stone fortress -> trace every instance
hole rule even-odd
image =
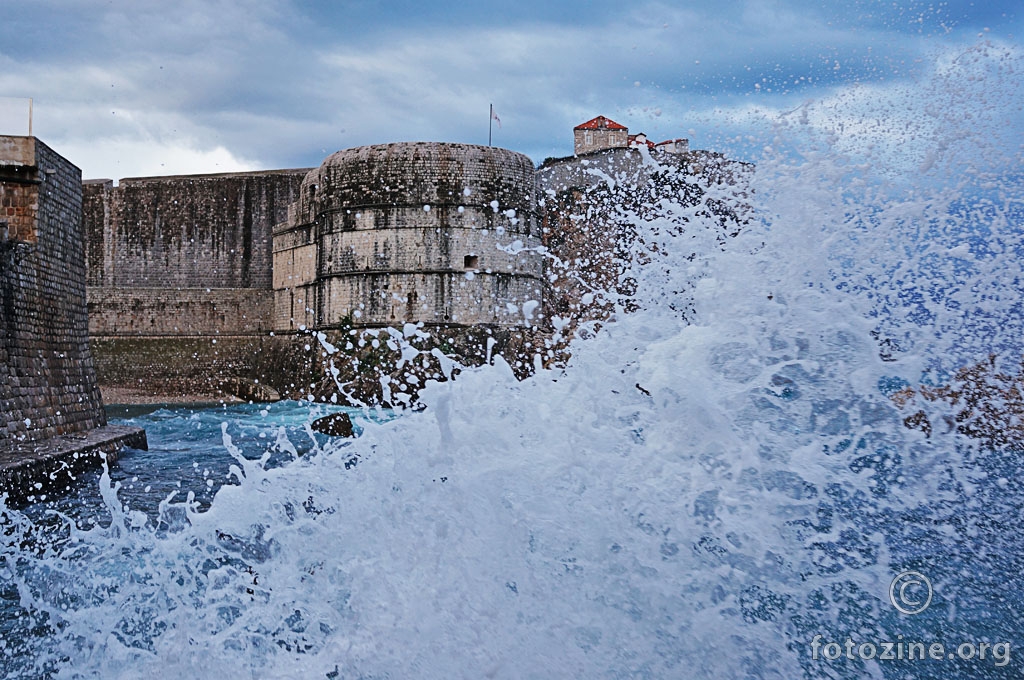
[[[503,149],[462,144],[417,142],[377,145],[345,150],[328,157],[319,168],[190,176],[88,181],[84,182],[84,220],[87,242],[89,331],[102,386],[129,390],[128,399],[144,394],[214,394],[227,377],[286,388],[297,382],[289,365],[297,363],[294,336],[306,332],[416,324],[438,328],[482,328],[490,332],[528,327],[531,306],[542,301],[543,286],[533,164],[527,156]]]
[[[643,151],[679,165],[721,157],[710,152],[690,151],[685,139],[654,144],[601,115],[574,128],[574,156],[550,160],[537,169],[526,155],[495,147],[429,142],[379,144],[340,151],[326,158],[319,168],[186,176],[86,181],[83,189],[90,333],[101,384],[141,394],[212,393],[223,387],[224,378],[238,378],[283,389],[302,383],[285,366],[303,363],[292,338],[304,332],[403,326],[412,323],[435,329],[474,329],[505,342],[512,335],[536,334],[549,284],[540,246],[559,242],[556,232],[577,228],[550,209],[567,210],[566,200],[544,203],[541,197],[571,195],[602,181],[592,170],[602,164],[642,182]]]
[[[523,154],[493,147],[427,142],[383,144],[338,151],[316,168],[82,182],[80,170],[33,136],[0,137],[0,489],[14,499],[65,487],[81,465],[126,445],[145,448],[144,431],[107,425],[103,402],[172,401],[240,396],[245,399],[304,398],[335,396],[339,376],[310,332],[319,333],[344,348],[342,370],[353,389],[344,397],[381,401],[383,376],[389,375],[398,394],[413,395],[423,379],[440,376],[425,345],[418,378],[386,355],[379,329],[426,329],[412,335],[446,354],[477,363],[502,352],[519,374],[529,373],[551,336],[551,315],[587,316],[571,287],[577,283],[614,283],[615,245],[623,227],[607,215],[608,176],[618,177],[618,191],[656,201],[658,191],[678,197],[681,184],[658,179],[661,167],[675,166],[701,182],[686,184],[686,196],[703,181],[732,182],[741,166],[710,152],[689,150],[686,139],[654,144],[601,115],[575,128],[575,155],[546,161],[538,168]],[[552,268],[551,254],[564,268]]]
[[[89,343],[99,382],[110,401],[166,400],[217,395],[232,381],[269,387],[286,396],[300,396],[320,357],[310,355],[309,332],[347,333],[350,329],[401,328],[410,322],[444,335],[453,347],[466,340],[524,344],[544,328],[545,296],[552,294],[541,246],[556,246],[565,232],[580,228],[563,214],[585,189],[601,182],[597,166],[642,173],[644,151],[685,166],[717,155],[689,149],[685,139],[654,144],[601,115],[575,128],[575,155],[547,161],[537,170],[525,155],[496,147],[426,142],[383,144],[338,151],[316,168],[217,174],[85,181],[81,185]]]
[[[273,229],[274,328],[281,330],[336,327],[342,323],[358,326],[387,326],[396,324],[526,326],[522,305],[542,299],[542,262],[536,250],[541,243],[534,216],[535,182],[532,162],[526,156],[499,148],[439,143],[401,143],[360,147],[335,153],[305,177],[288,219]],[[516,240],[516,253],[501,248]]]

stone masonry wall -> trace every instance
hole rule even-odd
[[[82,188],[80,170],[37,139],[29,137],[0,137],[0,224],[0,255],[0,441],[42,439],[97,427],[106,424],[89,346],[85,293],[85,261],[81,214]]]
[[[574,130],[574,154],[580,155],[611,148],[627,147],[628,138],[628,130],[622,129],[587,129],[585,130]]]
[[[540,245],[534,214],[534,170],[528,157],[503,149],[470,145],[416,142],[358,147],[333,154],[304,180],[300,200],[288,222],[274,228],[275,325],[282,330],[306,327],[331,327],[350,322],[360,327],[416,322],[429,324],[526,326],[531,322],[522,313],[522,305],[541,298],[542,260],[532,249]]]
[[[93,336],[240,334],[258,333],[269,328],[272,315],[272,225],[287,218],[289,204],[297,198],[300,182],[307,169],[231,174],[125,179],[115,188],[110,180],[87,181],[84,185],[84,219],[87,241],[90,329]]]
[[[92,345],[103,387],[137,391],[150,397],[160,395],[176,399],[186,395],[194,395],[201,399],[215,399],[229,379],[240,378],[272,387],[286,396],[290,391],[307,387],[319,368],[318,344],[307,336],[275,336],[266,334],[244,336],[148,337],[114,336],[93,338]]]
[[[84,185],[84,216],[88,245],[88,285],[114,287],[183,288],[271,288],[271,227],[286,218],[288,207],[297,197],[299,185],[307,169],[245,173],[125,179],[116,187],[108,180],[89,181]]]
[[[186,394],[214,394],[225,377],[284,380],[265,360],[284,355],[267,351],[273,315],[272,262],[272,226],[286,219],[307,169],[228,174],[125,179],[116,188],[110,180],[93,180],[84,184],[84,219],[88,242],[88,304],[90,329],[100,382],[105,387],[131,388],[170,396]]]
[[[87,289],[90,330],[94,336],[169,336],[240,335],[258,334],[271,330],[273,297],[270,290],[183,288],[179,289],[98,287],[92,286]]]

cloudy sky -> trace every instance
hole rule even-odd
[[[957,96],[958,84],[995,76],[984,112],[1019,142],[1024,127],[1018,90],[1024,17],[1017,0],[691,0],[686,2],[509,0],[480,2],[235,0],[0,0],[0,132],[25,134],[22,98],[34,98],[34,133],[80,166],[86,177],[111,177],[314,166],[335,149],[388,141],[433,140],[487,144],[489,103],[502,119],[494,131],[494,144],[524,152],[535,160],[572,154],[572,127],[601,113],[655,139],[690,137],[692,144],[755,161],[774,122],[798,112],[805,124],[844,129],[869,124],[871,135],[942,123],[952,105],[971,108],[971,94]]]

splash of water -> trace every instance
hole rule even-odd
[[[723,249],[710,218],[678,205],[665,208],[689,216],[684,234],[672,219],[638,219],[630,307],[572,344],[569,365],[519,381],[501,360],[422,391],[423,410],[386,423],[368,423],[360,439],[272,469],[244,458],[226,431],[222,445],[236,457],[236,484],[224,486],[204,511],[192,499],[164,501],[158,521],[125,507],[107,475],[100,481],[111,522],[81,529],[70,518],[45,526],[6,509],[1,571],[5,597],[18,598],[25,620],[4,630],[0,658],[12,677],[208,677],[445,678],[582,677],[591,678],[1018,677],[1020,661],[945,660],[918,664],[811,659],[810,639],[981,641],[1019,643],[1021,547],[1005,527],[1021,513],[1020,461],[1013,451],[976,445],[953,430],[924,433],[906,428],[887,386],[943,376],[992,352],[1013,365],[1020,360],[1021,185],[1003,166],[988,170],[973,154],[971,181],[949,180],[966,157],[952,152],[965,127],[947,119],[921,178],[874,171],[894,150],[850,149],[850,138],[808,125],[819,110],[810,107],[795,122],[783,118],[752,182],[755,220]],[[919,618],[901,618],[885,598],[892,576],[906,568],[929,574],[937,601]],[[966,99],[992,83],[939,77]],[[956,409],[924,404],[937,424]],[[981,56],[975,67],[1007,75]]]

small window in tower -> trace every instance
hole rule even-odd
[[[475,255],[466,255],[464,258],[464,269],[469,270],[474,270],[478,268],[479,264],[479,257]]]

